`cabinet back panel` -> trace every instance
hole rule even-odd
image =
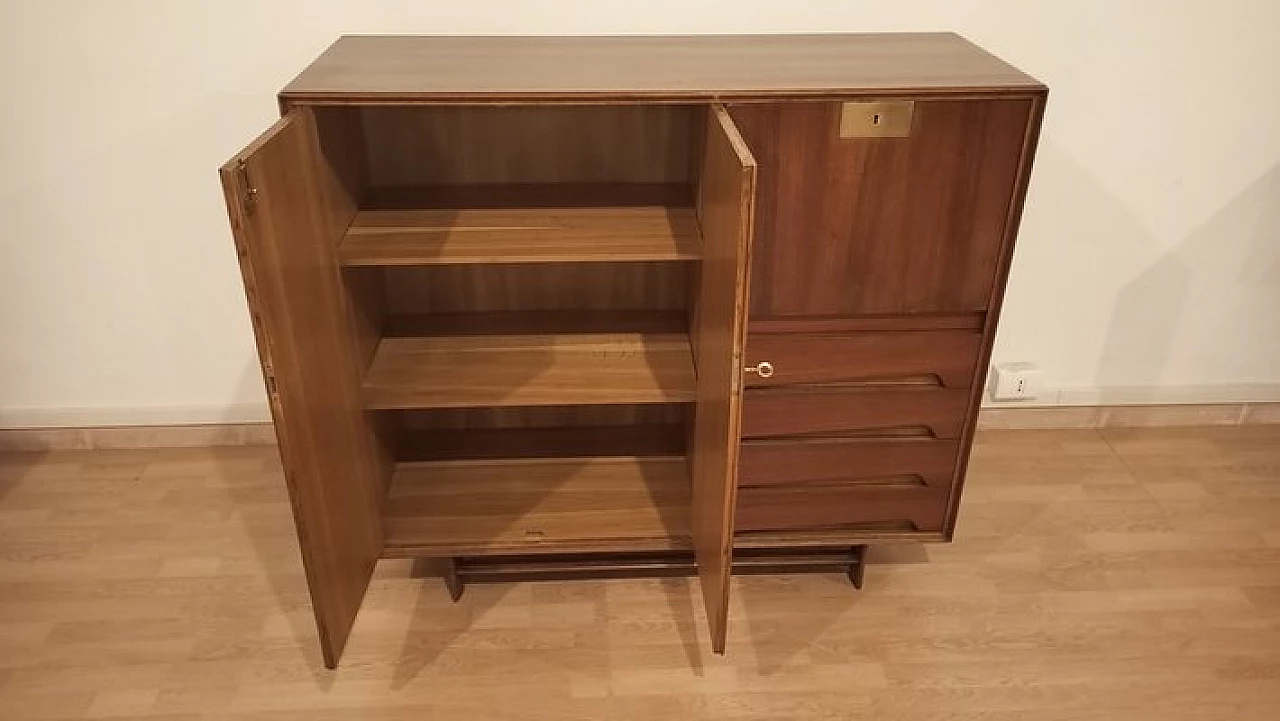
[[[679,310],[686,309],[691,266],[677,262],[653,262],[649,263],[561,263],[510,265],[477,265],[387,268],[385,277],[389,312],[393,315],[552,310]]]
[[[1032,100],[917,100],[909,137],[840,138],[841,102],[809,102],[736,105],[730,111],[759,162],[759,187],[752,263],[751,318],[758,319],[829,317],[905,313],[968,313],[987,309],[996,279],[996,270]]]
[[[400,432],[396,456],[400,461],[462,459],[556,458],[560,457],[686,455],[691,409],[688,404],[617,405],[442,409],[386,412],[388,419]]]
[[[566,427],[665,425],[685,425],[690,407],[686,404],[619,404],[617,405],[439,409],[394,411],[399,416],[402,427],[408,430],[486,428],[543,428]]]
[[[687,105],[457,105],[426,107],[370,107],[362,108],[370,181],[373,186],[582,183],[688,183],[692,177],[692,150],[696,144],[695,124],[704,109]]]

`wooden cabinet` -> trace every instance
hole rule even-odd
[[[1046,91],[1042,85],[954,35],[909,34],[729,37],[533,38],[346,37],[339,40],[280,93],[282,118],[221,170],[326,664],[336,665],[378,558],[445,558],[452,592],[467,575],[551,577],[567,573],[697,573],[715,650],[725,648],[731,572],[814,567],[818,553],[877,541],[949,539]]]

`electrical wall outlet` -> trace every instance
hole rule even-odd
[[[1040,395],[1042,388],[1042,370],[1037,364],[1025,362],[998,363],[993,367],[992,399],[998,401],[1011,401],[1034,400]]]

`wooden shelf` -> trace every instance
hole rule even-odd
[[[696,215],[691,208],[648,207],[560,208],[514,208],[443,210],[366,210],[358,213],[339,247],[340,260],[344,266],[374,266],[508,263],[659,261],[693,260],[700,258],[700,242]]]
[[[363,384],[366,408],[387,409],[662,403],[687,402],[695,399],[695,379],[689,337],[683,334],[568,334],[560,335],[498,335],[385,338],[380,342]]]
[[[582,551],[606,548],[613,550],[670,550],[691,548],[689,524],[690,478],[684,457],[462,461],[399,464],[394,473],[384,516],[384,557],[400,557]]]

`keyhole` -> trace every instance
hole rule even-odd
[[[873,125],[879,125],[881,120],[881,115],[879,114],[874,114],[873,117]]]

